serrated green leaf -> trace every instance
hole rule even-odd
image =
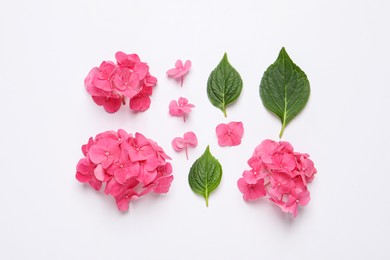
[[[229,62],[226,53],[225,53],[221,61],[215,69],[211,73],[208,79],[207,87],[207,91],[208,97],[211,103],[215,106],[223,111],[225,117],[227,116],[226,107],[235,102],[238,98],[241,92],[243,84],[240,74],[237,71]]]
[[[190,170],[188,178],[189,184],[191,188],[195,193],[200,195],[204,197],[206,201],[206,206],[208,206],[208,202],[209,194],[215,190],[219,186],[222,176],[222,169],[221,165],[215,157],[210,153],[209,147],[208,145],[205,151],[202,156],[195,161]]]
[[[306,75],[291,59],[284,48],[282,48],[276,61],[265,71],[260,84],[260,96],[263,103],[266,108],[280,118],[282,124],[282,128],[279,135],[280,139],[282,137],[284,130],[287,125],[305,106],[310,96],[310,85]]]

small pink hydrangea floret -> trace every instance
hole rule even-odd
[[[88,93],[92,96],[93,101],[99,106],[103,106],[106,111],[110,113],[114,113],[118,111],[122,104],[126,104],[126,99],[129,99],[130,108],[134,111],[144,111],[148,109],[151,103],[150,98],[152,94],[152,89],[157,83],[157,79],[150,75],[148,65],[140,60],[137,54],[126,54],[122,52],[117,52],[115,56],[117,63],[110,61],[103,61],[99,67],[93,67],[83,82]]]
[[[179,101],[172,100],[169,105],[169,114],[173,116],[182,117],[183,117],[183,121],[185,122],[188,115],[192,110],[193,107],[196,107],[192,104],[188,103],[188,99],[184,98],[185,97],[181,97],[177,100]]]
[[[244,132],[243,123],[241,122],[231,122],[227,124],[222,123],[217,126],[216,128],[216,132],[218,139],[218,144],[221,146],[236,146],[240,144],[241,144],[241,140]]]
[[[184,77],[189,71],[191,67],[191,62],[192,61],[188,60],[183,64],[182,60],[178,59],[175,64],[175,68],[169,69],[166,73],[168,77],[173,78],[181,82],[181,86],[183,85]]]
[[[183,137],[177,137],[172,140],[172,146],[174,150],[178,152],[184,150],[185,150],[187,161],[188,159],[188,147],[196,147],[198,143],[198,141],[196,135],[191,130],[190,132],[186,132]]]
[[[281,208],[282,211],[290,213],[294,217],[298,216],[298,206],[306,206],[310,200],[310,193],[306,184],[311,182],[317,172],[313,162],[309,159],[309,155],[300,153],[294,151],[290,143],[283,141],[277,142],[270,140],[264,140],[260,145],[256,147],[252,157],[247,161],[251,169],[243,172],[243,177],[238,180],[237,184],[240,191],[243,195],[244,200],[254,200],[267,195],[271,201]]]
[[[76,169],[76,179],[83,183],[87,183],[96,190],[100,190],[105,183],[104,193],[115,198],[117,206],[120,211],[127,211],[129,206],[129,202],[153,191],[155,193],[167,193],[173,179],[171,163],[167,162],[170,158],[155,142],[138,133],[134,136],[121,129],[117,131],[109,131],[99,134],[94,138],[90,138],[88,143],[82,146],[84,157],[79,160]]]

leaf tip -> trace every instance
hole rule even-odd
[[[227,52],[225,52],[223,56],[223,60],[229,61],[228,60]]]

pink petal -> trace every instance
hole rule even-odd
[[[107,156],[105,153],[106,151],[102,146],[98,145],[92,145],[90,149],[88,154],[91,161],[96,164],[99,164],[107,158]]]
[[[84,183],[89,182],[92,178],[92,176],[90,175],[86,175],[79,172],[76,172],[76,179],[80,182]]]
[[[244,132],[243,123],[241,122],[230,122],[229,124],[229,128],[230,128],[233,135],[238,137],[240,140],[242,137]]]
[[[92,96],[93,101],[98,105],[101,106],[103,106],[105,110],[109,113],[114,113],[118,111],[119,110],[122,103],[122,99],[119,97],[112,97],[96,96]]]
[[[180,72],[180,70],[175,68],[174,69],[170,69],[165,73],[169,76],[167,77],[174,77],[175,79],[176,75]]]
[[[190,131],[191,132],[186,132],[183,137],[184,137],[184,139],[188,145],[192,147],[196,147],[198,143],[197,137],[196,136],[194,132]]]
[[[97,180],[102,181],[104,181],[105,177],[105,172],[102,166],[100,164],[95,168],[94,172],[94,176],[95,176]]]
[[[175,67],[179,69],[181,69],[183,66],[182,60],[178,59],[175,63]]]
[[[130,67],[132,68],[138,62],[140,62],[140,59],[138,55],[136,54],[129,54],[129,55],[122,52],[118,51],[115,55],[118,65],[123,66]]]
[[[172,100],[169,105],[169,114],[173,116],[182,116],[183,114],[183,112],[179,106],[178,106],[176,101],[174,100]]]
[[[244,171],[243,173],[243,177],[246,183],[249,184],[256,184],[258,179],[257,176],[257,175],[250,171]]]
[[[139,80],[143,80],[146,77],[149,70],[149,66],[145,63],[143,62],[139,62],[135,64],[134,68],[134,72],[138,74],[138,76]]]
[[[137,95],[130,99],[130,109],[132,109],[134,111],[140,112],[145,111],[150,108],[151,100],[148,95]]]
[[[226,124],[220,123],[222,124],[217,125],[216,130],[216,132],[218,139],[221,138],[223,138],[226,134],[228,132],[228,128],[227,124]]]
[[[188,72],[190,69],[192,64],[190,60],[186,60],[185,65],[184,63],[183,70],[184,70]]]
[[[142,183],[143,183],[144,186],[148,186],[147,185],[154,181],[157,175],[157,171],[153,171],[151,172],[146,170],[142,170],[141,168],[140,173],[137,178],[138,181]]]
[[[171,183],[173,180],[173,176],[171,175],[169,176],[160,177],[160,178],[156,180],[156,185],[153,191],[156,193],[166,193],[168,192],[171,185]]]
[[[266,195],[266,193],[264,185],[264,179],[259,180],[256,184],[248,184],[245,180],[244,178],[240,178],[237,183],[239,189],[243,194],[243,196],[244,200],[251,201],[249,200],[254,200],[261,197]]]
[[[184,139],[180,137],[177,137],[172,140],[172,146],[175,151],[180,151],[184,149],[186,145],[186,143]]]
[[[149,75],[147,75],[144,80],[144,84],[149,87],[152,87],[156,85],[157,83],[157,78],[153,76]]]
[[[93,178],[89,181],[89,185],[94,189],[97,191],[99,191],[100,190],[102,186],[102,182],[94,178]]]
[[[218,138],[218,144],[223,147],[224,146],[230,146],[234,145],[232,143],[231,137],[228,135],[224,135]]]
[[[183,97],[181,97],[177,100],[179,101],[177,102],[180,107],[182,107],[188,104],[188,99]]]

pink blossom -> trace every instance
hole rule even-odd
[[[150,107],[151,101],[150,97],[152,94],[152,87],[151,87],[144,85],[138,94],[134,96],[130,99],[130,109],[134,110],[132,111],[141,112],[145,111]]]
[[[120,108],[122,104],[122,97],[116,94],[112,94],[114,95],[108,97],[102,96],[92,96],[93,101],[98,105],[101,106],[103,106],[105,110],[109,113],[113,113],[117,112]]]
[[[89,183],[91,187],[92,187],[96,190],[100,190],[102,186],[102,182],[97,179],[94,174],[94,173],[96,166],[95,164],[91,162],[88,158],[84,157],[78,163],[76,168],[77,170],[76,175],[76,179],[81,182],[84,183]]]
[[[137,54],[126,54],[122,52],[117,52],[116,55],[117,64],[111,61],[103,61],[99,67],[92,68],[84,81],[84,84],[88,93],[92,96],[94,102],[99,106],[103,106],[106,111],[110,113],[114,113],[118,111],[123,103],[124,106],[128,98],[130,101],[130,109],[137,111],[144,111],[148,109],[150,105],[150,100],[149,96],[152,95],[152,89],[157,83],[157,79],[149,74],[149,68],[147,64],[141,61]]]
[[[188,159],[188,147],[196,147],[198,143],[197,137],[196,136],[194,132],[191,131],[189,132],[184,133],[183,138],[179,137],[174,138],[172,141],[172,146],[174,150],[179,152],[180,151],[185,150],[187,161]]]
[[[264,185],[264,179],[259,180],[254,183],[248,183],[244,178],[240,178],[237,183],[239,189],[242,194],[243,192],[243,197],[245,201],[255,200],[266,195],[266,193]]]
[[[169,76],[168,77],[176,79],[181,81],[181,86],[183,85],[184,77],[189,71],[191,67],[191,62],[192,61],[188,60],[183,64],[183,63],[180,59],[178,60],[177,60],[175,64],[175,68],[171,69],[170,69],[165,73]]]
[[[241,144],[241,139],[243,135],[244,131],[243,125],[242,122],[231,122],[227,124],[222,123],[220,124],[216,127],[216,131],[218,139],[218,144],[221,146],[236,146],[240,144]]]
[[[188,103],[188,101],[186,98],[182,97],[181,97],[177,100],[179,101],[172,100],[169,105],[169,114],[173,116],[183,117],[184,123],[186,120],[186,116],[191,112],[193,107],[196,107],[192,104]]]
[[[104,169],[107,169],[112,163],[117,161],[119,160],[120,152],[120,148],[118,144],[115,139],[109,138],[106,138],[99,140],[93,145],[91,147],[88,154],[91,161],[96,164],[101,164]]]
[[[87,183],[96,190],[100,190],[103,184],[105,184],[104,193],[115,198],[117,206],[120,211],[124,211],[128,210],[129,202],[150,192],[159,193],[167,193],[173,179],[171,163],[167,162],[170,158],[157,143],[136,132],[134,136],[121,129],[117,131],[107,131],[99,134],[94,138],[90,137],[87,144],[82,145],[83,158],[79,160],[76,169],[76,179],[83,183]]]
[[[269,199],[275,204],[280,207],[282,211],[289,213],[294,217],[297,217],[299,207],[306,206],[310,200],[310,194],[307,188],[307,183],[311,182],[317,172],[312,161],[309,159],[309,155],[300,153],[294,151],[290,143],[283,141],[277,142],[270,140],[264,140],[261,144],[257,146],[252,156],[248,161],[251,171],[247,170],[243,172],[243,177],[238,180],[238,188],[243,194],[245,200],[253,200],[261,197],[263,187],[265,192],[263,196],[268,195]]]

